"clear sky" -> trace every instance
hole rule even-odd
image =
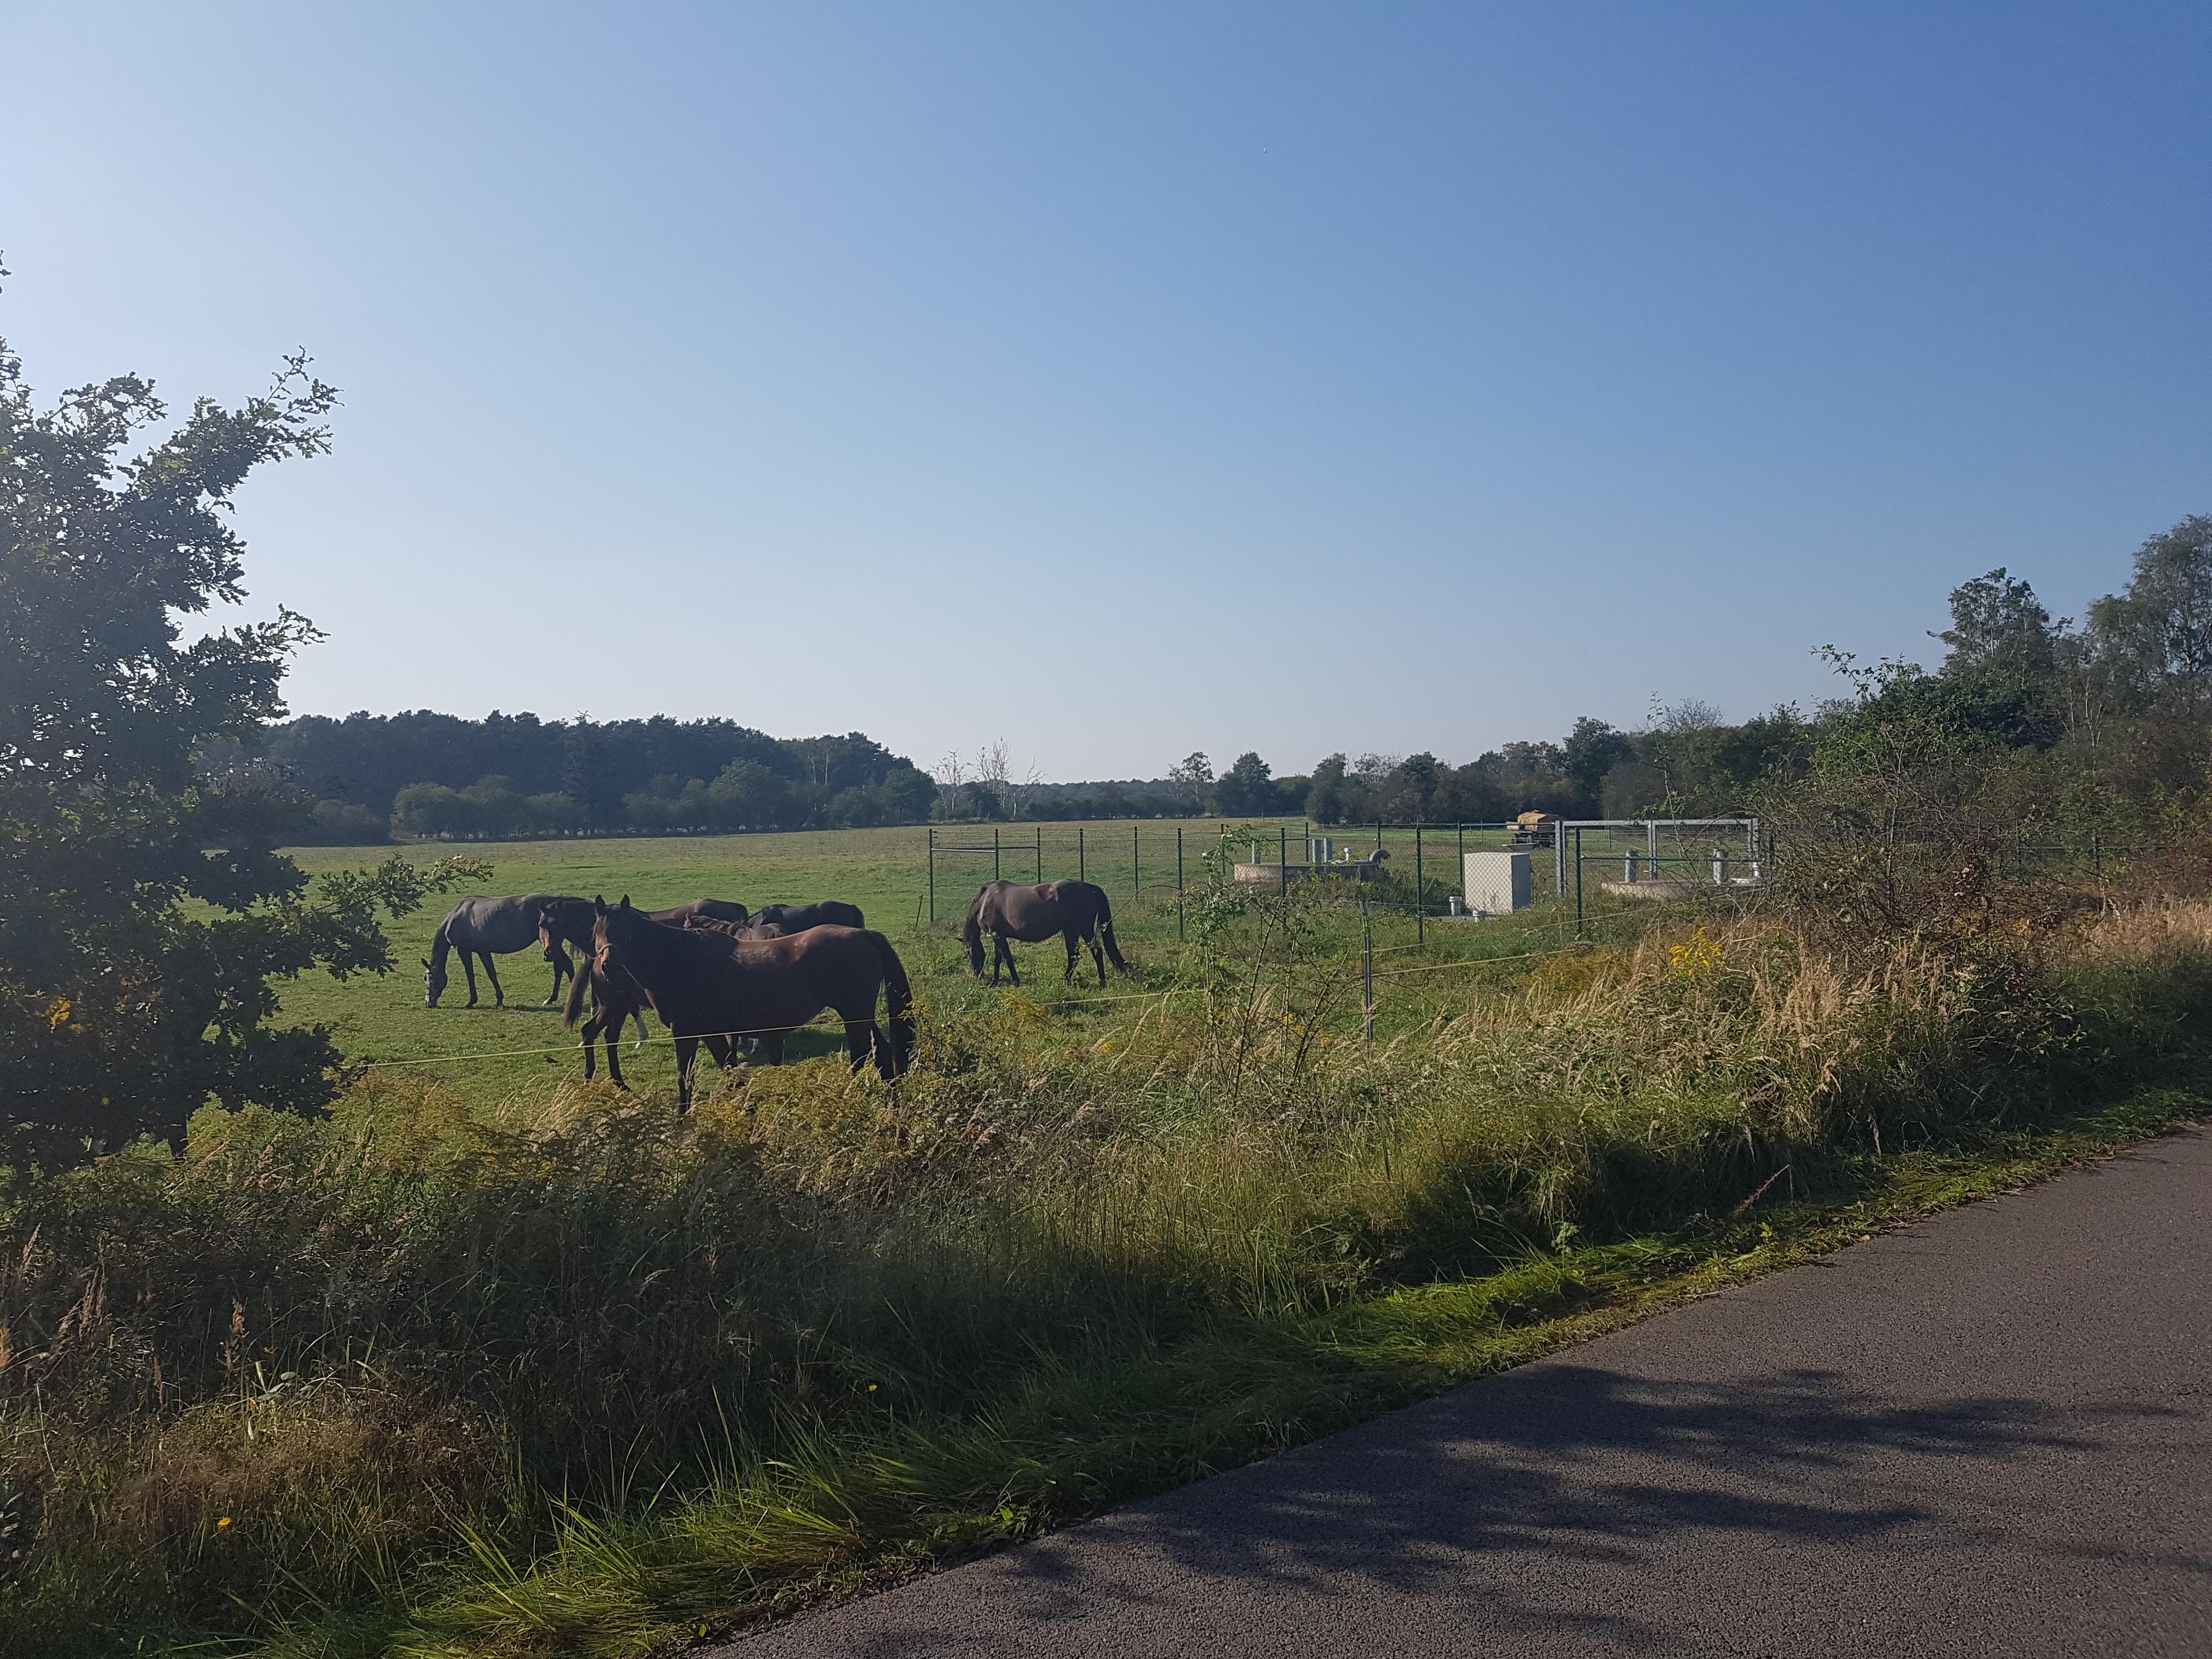
[[[294,674],[295,708],[728,715],[785,736],[860,727],[921,762],[1000,737],[1049,779],[1157,775],[1187,751],[1257,749],[1285,773],[1337,749],[1470,757],[1510,738],[1559,736],[1580,713],[1636,725],[1652,698],[1704,697],[1734,718],[1838,689],[1809,653],[1820,643],[1934,660],[1951,586],[2003,563],[2067,615],[2120,585],[2142,538],[2212,503],[2212,7],[2141,5],[965,4],[611,6],[29,4],[0,3],[0,324],[43,392],[131,368],[172,398],[240,399],[299,346],[344,393],[334,456],[264,472],[241,500],[255,614],[288,603],[329,631]]]

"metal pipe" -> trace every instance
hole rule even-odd
[[[1573,831],[1575,848],[1575,869],[1574,889],[1576,908],[1577,939],[1583,938],[1583,862],[1582,830],[1577,828]],[[1560,837],[1563,853],[1565,837],[1563,834]]]

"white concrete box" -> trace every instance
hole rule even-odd
[[[1524,850],[1486,850],[1468,852],[1463,854],[1464,890],[1468,908],[1479,915],[1504,915],[1529,904],[1532,895],[1530,854]]]

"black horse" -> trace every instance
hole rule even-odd
[[[980,890],[965,919],[963,936],[973,973],[981,978],[986,963],[982,937],[988,933],[994,941],[990,981],[995,985],[1002,961],[1017,987],[1021,982],[1007,939],[1036,944],[1060,933],[1065,941],[1067,956],[1064,982],[1071,981],[1079,960],[1079,942],[1089,944],[1102,987],[1106,983],[1105,960],[1109,958],[1117,970],[1130,971],[1117,948],[1107,895],[1102,888],[1086,882],[1071,880],[1038,884],[988,884]]]
[[[468,896],[459,902],[440,925],[433,940],[431,957],[422,959],[427,1006],[434,1008],[448,983],[446,963],[449,953],[458,949],[469,990],[468,1006],[477,1006],[477,993],[471,957],[480,957],[495,995],[495,1006],[503,1006],[503,995],[492,960],[494,955],[520,951],[540,939],[538,919],[547,906],[580,902],[589,909],[589,900],[571,900],[562,896],[535,894],[500,897]],[[549,949],[544,958],[554,966],[553,988],[545,1001],[549,1006],[559,999],[562,984],[574,970],[564,950]]]
[[[679,1110],[690,1104],[693,1066],[701,1043],[726,1067],[734,1058],[732,1038],[760,1035],[772,1063],[781,1063],[784,1039],[827,1006],[844,1022],[853,1070],[858,1072],[872,1054],[887,1081],[906,1072],[915,1034],[910,989],[902,963],[882,934],[831,925],[771,939],[737,940],[714,931],[679,929],[653,923],[624,901],[616,908],[599,907],[595,935],[594,970],[628,975],[674,1035],[679,1079]],[[879,993],[886,999],[888,1018],[880,1031],[874,1017]],[[572,990],[569,1006],[574,1011],[580,1000]]]

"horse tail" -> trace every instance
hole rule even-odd
[[[887,1034],[891,1063],[890,1071],[892,1077],[902,1075],[908,1068],[913,1050],[916,1028],[909,983],[903,965],[889,940],[881,933],[869,930],[865,934],[876,949],[883,975],[888,1011]]]
[[[1131,971],[1119,951],[1115,935],[1109,902],[1103,888],[1094,887],[1097,902],[1097,921],[1100,937],[1107,956],[1117,970]]]
[[[574,974],[563,1010],[562,1024],[564,1030],[574,1030],[582,1018],[594,969],[592,960],[587,956]]]
[[[981,915],[985,894],[979,892],[975,901],[971,904],[963,924],[963,937],[972,972],[980,978],[985,971],[986,957],[982,939]]]

